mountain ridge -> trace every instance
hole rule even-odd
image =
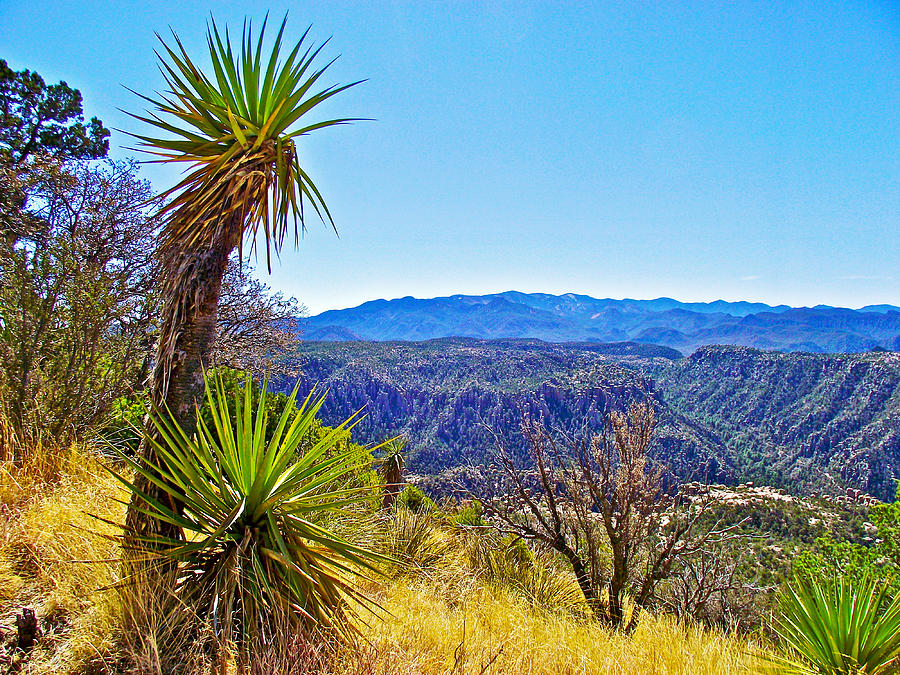
[[[389,300],[371,300],[353,308],[327,311],[300,321],[305,340],[426,340],[445,337],[467,337],[483,339],[533,338],[551,342],[617,342],[630,341],[658,344],[688,353],[705,344],[728,344],[783,351],[860,353],[878,348],[892,350],[900,348],[900,307],[883,304],[854,309],[826,306],[798,307],[743,301],[682,302],[665,297],[648,300],[599,298],[573,293],[559,295],[510,291],[483,295],[453,295],[419,300],[411,296]]]

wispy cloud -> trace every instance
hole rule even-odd
[[[865,275],[846,275],[839,277],[839,280],[848,281],[893,281],[893,276]]]
[[[740,281],[745,282],[755,281],[761,279],[761,275],[746,275],[748,276],[743,276],[739,278]]]

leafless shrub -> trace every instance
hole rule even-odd
[[[217,317],[217,333],[214,350],[214,359],[220,364],[251,371],[259,377],[266,372],[287,377],[296,377],[299,373],[294,363],[285,357],[291,355],[299,343],[299,330],[298,319],[306,309],[294,298],[286,298],[279,292],[272,292],[269,287],[252,276],[249,262],[243,261],[235,254],[230,259],[223,279]]]
[[[740,631],[759,624],[762,605],[757,599],[775,591],[776,587],[762,587],[747,581],[740,572],[747,556],[746,548],[741,552],[727,542],[719,542],[678,561],[675,569],[658,594],[658,606],[668,612],[710,625],[717,626],[729,632]],[[731,542],[740,546],[738,539]]]
[[[695,556],[716,543],[737,535],[737,526],[700,528],[710,502],[702,500],[679,500],[664,491],[664,468],[650,458],[648,453],[655,428],[652,400],[632,404],[626,414],[615,412],[609,415],[602,432],[578,439],[552,435],[540,421],[526,418],[522,426],[533,469],[520,469],[502,442],[497,447],[497,470],[482,496],[488,514],[502,529],[560,553],[572,568],[585,599],[594,615],[617,627],[634,628],[636,613],[626,622],[623,601],[627,593],[637,607],[648,608],[655,604],[660,583],[674,575],[676,563]]]

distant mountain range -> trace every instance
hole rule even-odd
[[[900,350],[900,306],[874,304],[857,310],[820,305],[812,308],[795,308],[784,305],[772,306],[763,303],[714,301],[709,303],[684,303],[667,297],[651,300],[601,299],[575,294],[556,295],[510,291],[482,296],[458,295],[429,299],[406,298],[370,301],[354,308],[327,311],[301,321],[305,341],[400,340],[424,340],[448,337],[467,337],[485,339],[534,338],[550,342],[632,342],[663,345],[688,354],[703,345],[719,344],[745,346],[771,350],[825,353],[853,353],[875,349]]]

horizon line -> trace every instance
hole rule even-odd
[[[700,301],[681,300],[668,296],[660,296],[653,298],[629,298],[598,297],[583,293],[569,292],[556,294],[544,292],[526,292],[510,289],[506,291],[480,294],[458,293],[428,297],[419,297],[408,295],[391,298],[375,298],[363,301],[356,305],[326,309],[301,318],[311,318],[330,312],[357,309],[367,304],[378,302],[392,302],[409,299],[422,301],[437,300],[447,300],[457,298],[483,298],[513,294],[532,296],[546,296],[556,298],[562,298],[568,296],[588,298],[592,300],[620,302],[638,302],[643,303],[659,301],[669,301],[684,305],[711,305],[719,303],[731,304],[762,305],[771,309],[787,308],[792,309],[844,309],[852,311],[862,311],[868,308],[879,307],[886,307],[900,311],[900,305],[895,305],[891,303],[872,303],[858,307],[850,307],[821,303],[814,305],[791,305],[786,303],[772,304],[763,301],[745,300],[726,300],[720,297],[714,300]]]

